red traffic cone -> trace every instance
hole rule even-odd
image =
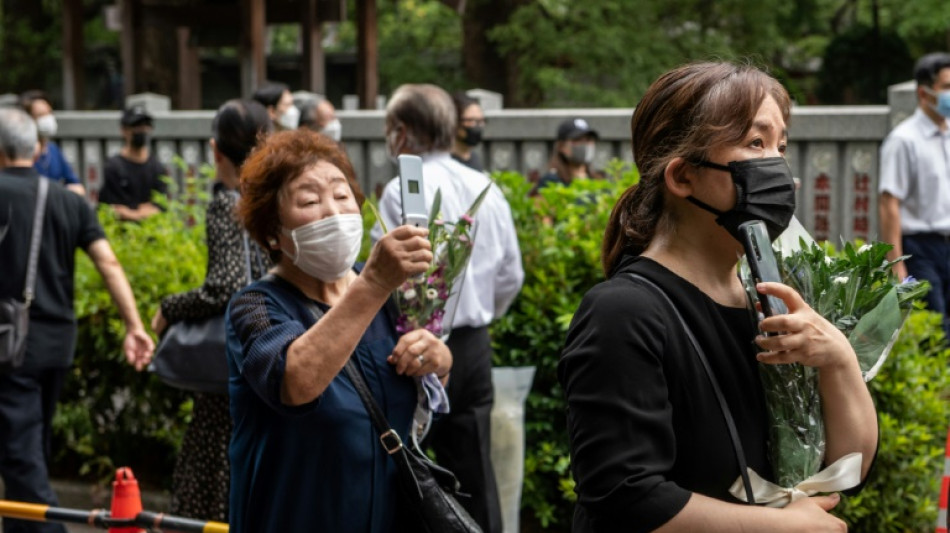
[[[111,518],[134,518],[143,510],[138,483],[131,469],[127,467],[120,467],[116,473],[116,478],[113,484],[113,492],[110,512]],[[133,527],[131,528],[109,528],[109,533],[135,533],[144,532],[143,529]]]

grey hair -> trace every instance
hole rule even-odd
[[[35,151],[38,138],[36,123],[26,112],[17,108],[0,108],[0,149],[7,159],[32,159]]]
[[[445,90],[432,84],[406,84],[397,88],[386,107],[386,126],[392,129],[401,124],[407,128],[407,151],[418,154],[433,151],[447,151],[453,146],[457,125],[457,119],[453,100]]]

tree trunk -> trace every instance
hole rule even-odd
[[[462,21],[463,35],[462,60],[466,78],[477,87],[504,94],[506,106],[520,106],[530,103],[523,101],[519,85],[516,58],[503,56],[496,44],[489,39],[488,33],[495,26],[507,23],[510,17],[518,7],[528,4],[530,0],[466,0]]]

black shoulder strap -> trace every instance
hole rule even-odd
[[[39,177],[37,196],[37,202],[35,208],[34,218],[27,270],[27,275],[23,295],[26,306],[29,307],[34,297],[38,258],[42,237],[49,184],[49,180],[44,177]]]
[[[347,361],[343,369],[356,390],[369,415],[378,436],[379,441],[384,450],[396,461],[398,467],[403,473],[399,481],[406,486],[406,490],[413,490],[419,502],[422,498],[422,493],[409,462],[407,450],[397,432],[391,427],[382,410],[375,401],[359,367],[351,356]],[[309,301],[308,306],[315,319],[319,320],[325,313],[314,303]]]
[[[676,306],[663,289],[647,278],[635,273],[629,273],[630,277],[650,287],[664,299],[672,310],[682,326],[690,343],[697,354],[704,368],[718,401],[733,444],[743,483],[749,504],[755,504],[754,496],[742,445],[731,412],[706,356],[695,336]]]

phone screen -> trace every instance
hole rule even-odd
[[[408,190],[410,194],[418,194],[419,192],[419,182],[416,180],[408,180]]]

